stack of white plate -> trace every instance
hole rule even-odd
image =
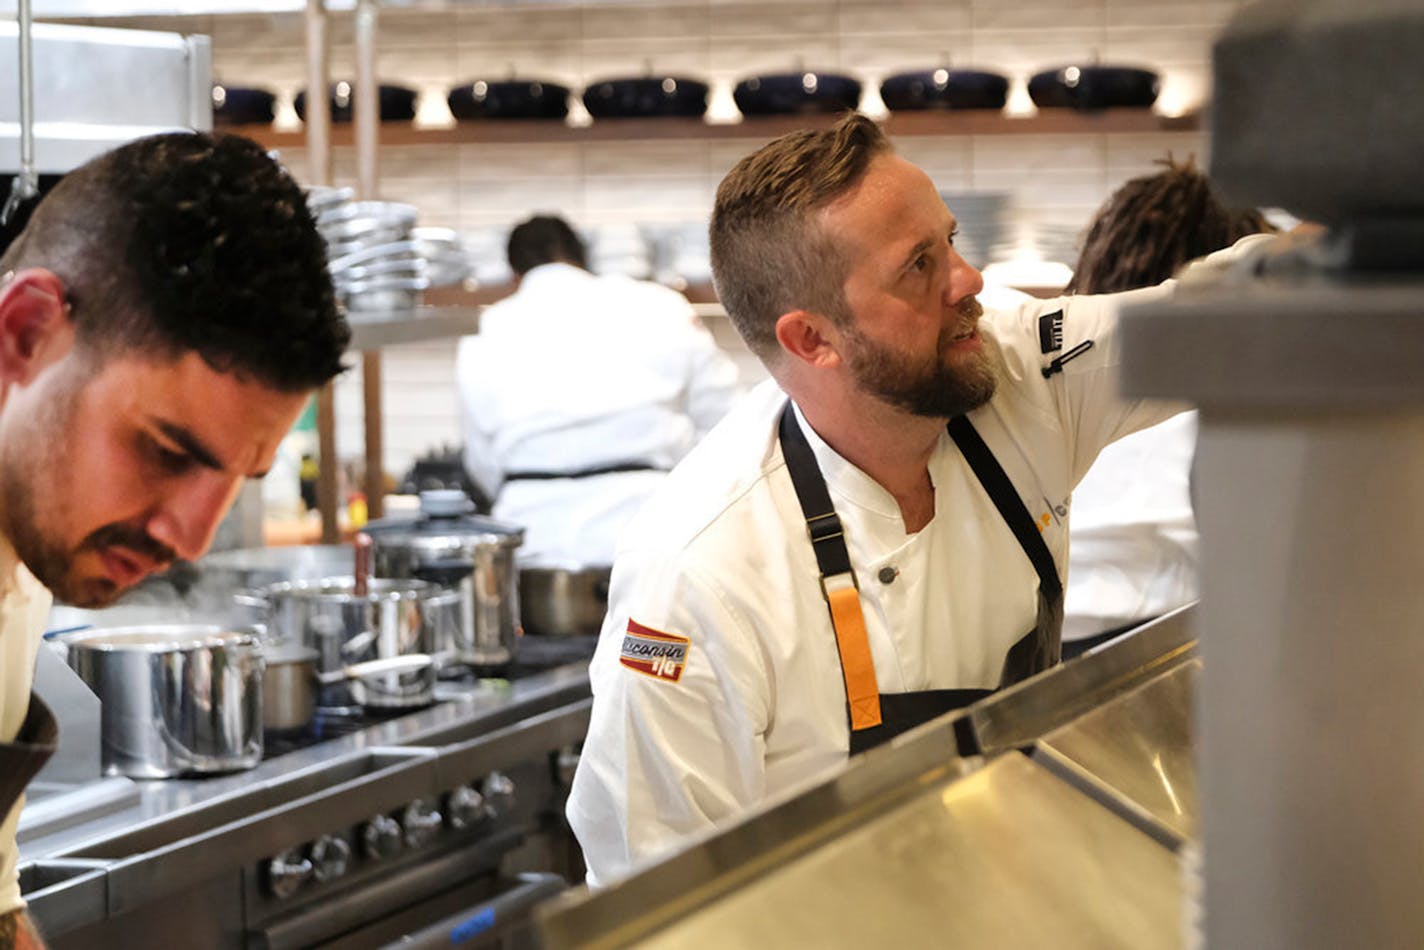
[[[307,194],[318,228],[327,241],[329,266],[336,291],[354,320],[409,314],[419,305],[421,292],[432,287],[460,283],[470,274],[468,256],[459,235],[448,229],[415,228],[417,210],[413,205],[381,201],[353,201],[350,189],[312,188]]]

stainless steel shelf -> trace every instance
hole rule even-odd
[[[424,342],[473,334],[478,331],[481,308],[451,307],[421,307],[414,311],[374,314],[363,314],[357,319],[351,319],[352,331],[351,351],[368,351],[394,345]]]

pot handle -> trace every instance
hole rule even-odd
[[[232,594],[233,602],[239,606],[260,610],[266,610],[271,606],[267,598],[257,591],[249,590],[239,590]]]
[[[348,680],[355,680],[370,675],[412,672],[431,666],[435,661],[433,657],[425,654],[410,654],[362,662],[350,665],[336,671],[317,673],[317,677],[323,685],[330,685]]]

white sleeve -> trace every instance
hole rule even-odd
[[[591,668],[594,696],[592,719],[567,807],[568,819],[584,851],[590,885],[606,885],[760,800],[765,792],[764,734],[769,721],[770,691],[765,672],[769,667],[724,598],[709,581],[672,566],[655,569],[621,560],[615,568],[609,610]],[[636,668],[639,627],[687,641],[685,660],[675,680]]]
[[[494,433],[486,429],[482,412],[487,409],[481,385],[484,376],[481,367],[483,341],[474,336],[462,338],[458,344],[456,358],[456,380],[461,428],[464,442],[463,462],[466,473],[491,502],[496,497],[503,481],[503,472],[495,456],[493,439]]]

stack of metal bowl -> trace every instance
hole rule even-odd
[[[422,292],[433,287],[458,284],[470,277],[469,257],[457,233],[445,228],[416,228],[417,209],[412,205],[386,201],[355,201],[350,189],[310,188],[307,198],[319,229],[327,241],[329,265],[335,287],[353,320],[386,318],[395,315],[409,315],[420,305]]]

